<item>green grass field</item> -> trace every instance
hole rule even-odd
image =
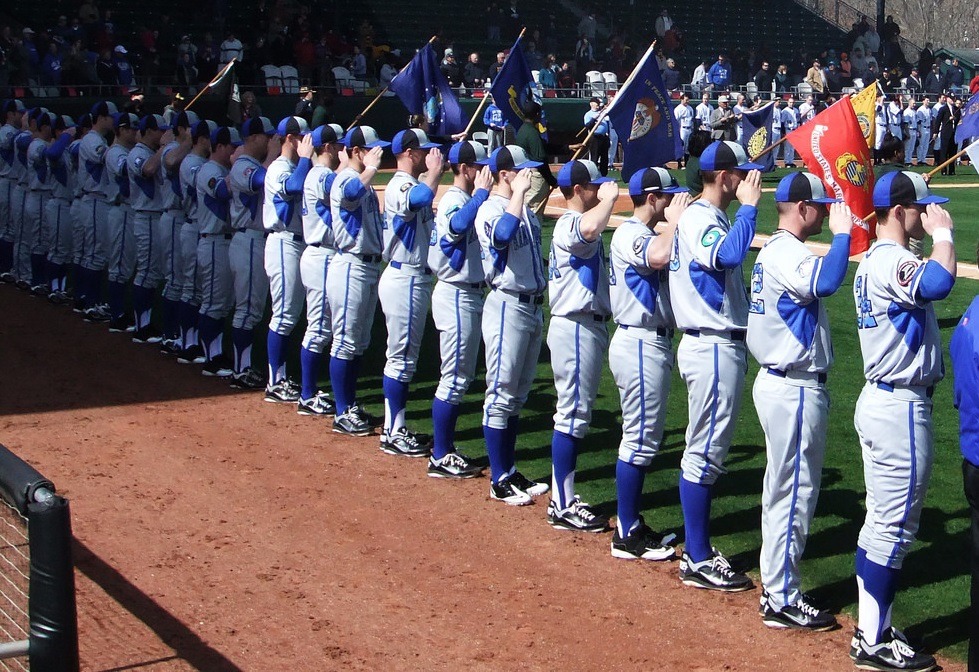
[[[939,385],[934,398],[935,463],[918,541],[906,562],[893,621],[932,650],[963,660],[966,654],[969,594],[968,511],[962,490],[961,459],[958,448],[958,415],[952,405],[951,376]],[[804,588],[831,608],[855,615],[856,601],[853,561],[856,539],[865,514],[861,453],[853,425],[853,407],[864,383],[851,290],[855,264],[851,264],[848,280],[837,294],[827,300],[836,359],[828,384],[832,400],[828,445],[822,490],[803,565]],[[760,544],[760,496],[765,465],[764,438],[751,399],[751,387],[759,366],[751,359],[740,419],[726,466],[730,470],[716,485],[712,519],[713,542],[757,577]],[[591,430],[583,444],[577,471],[578,493],[609,516],[615,513],[614,465],[620,434],[619,397],[609,372],[600,387]],[[682,540],[682,519],[677,486],[686,420],[686,390],[675,372],[671,390],[664,448],[647,477],[643,503],[644,515],[653,528],[676,531]],[[518,453],[519,468],[531,478],[549,478],[551,421],[555,399],[547,348],[544,344],[532,391],[522,416]],[[408,409],[409,426],[419,431],[430,431],[431,400],[436,387],[439,356],[434,325],[429,321]],[[940,193],[950,196],[960,260],[974,263],[979,230],[979,189],[948,189]],[[378,313],[361,383],[361,400],[375,415],[382,412],[381,380],[385,335],[382,316]],[[463,453],[485,457],[480,426],[484,367],[480,366],[478,377],[464,403],[457,439]],[[936,306],[946,352],[951,331],[979,289],[976,281],[959,279],[950,297]],[[766,234],[774,228],[774,207],[769,193],[764,195],[758,231]],[[936,179],[935,187],[957,183],[978,184],[979,179],[971,168],[960,167],[960,176]],[[784,170],[765,176],[764,187],[774,187]],[[545,222],[544,250],[548,249],[550,222]],[[487,489],[486,480],[477,480],[471,487]],[[537,505],[543,530],[545,506]],[[743,268],[749,273],[754,257],[753,252]],[[298,361],[292,361],[289,370],[298,375]],[[424,468],[405,462],[405,468]]]

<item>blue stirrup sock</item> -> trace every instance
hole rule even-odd
[[[14,241],[0,240],[0,273],[9,272],[12,270],[13,263]]]
[[[117,282],[113,281],[108,283],[108,301],[111,317],[114,319],[123,318],[125,315],[125,299],[126,285],[121,282]]]
[[[150,326],[152,319],[152,309],[154,293],[154,289],[133,285],[132,300],[137,331]]]
[[[643,467],[622,461],[617,459],[616,466],[617,519],[618,531],[621,539],[627,537],[639,523],[640,503],[646,471]]]
[[[483,424],[483,432],[486,443],[487,454],[489,458],[491,479],[493,483],[498,483],[501,478],[509,474],[511,465],[507,464],[505,455],[508,450],[506,446],[507,440],[507,430],[503,429],[495,429]]]
[[[871,645],[879,643],[883,635],[891,627],[891,613],[900,574],[900,570],[875,563],[866,556],[866,551],[858,546],[856,558],[858,594],[858,625],[866,642]]]
[[[165,338],[174,340],[178,338],[179,334],[179,316],[178,312],[179,306],[179,301],[164,298],[162,305],[162,320],[163,334]]]
[[[685,551],[692,561],[696,563],[701,562],[713,556],[713,550],[710,542],[709,525],[711,502],[711,486],[690,482],[681,476],[679,490],[682,509],[684,517],[685,539]]]
[[[337,357],[332,357],[329,364],[330,377],[336,408],[336,413],[338,416],[346,412],[354,402],[354,397],[347,394],[351,387],[348,380],[352,375],[352,361],[341,359]]]
[[[561,510],[566,509],[574,499],[574,482],[577,457],[577,445],[578,441],[575,437],[555,430],[552,435],[551,451],[552,455],[552,498]]]
[[[455,450],[454,442],[457,420],[460,413],[460,406],[440,399],[436,397],[433,401],[432,409],[433,427],[433,437],[434,441],[432,455],[435,460],[440,460],[447,454]]]
[[[319,367],[322,359],[322,355],[303,346],[300,352],[301,374],[301,398],[304,400],[311,400],[317,393],[318,389],[317,384]]]
[[[199,329],[201,344],[207,360],[210,361],[223,354],[222,331],[222,321],[205,315],[201,315]]]
[[[405,382],[401,382],[387,376],[383,376],[382,385],[385,402],[385,418],[384,425],[385,431],[391,434],[405,427],[405,410],[407,401],[409,384]]]
[[[268,333],[267,344],[269,375],[269,381],[270,385],[275,385],[286,376],[286,370],[285,353],[288,346],[289,337],[280,334],[270,329]]]
[[[45,254],[31,254],[30,262],[31,264],[32,286],[44,285],[48,282],[47,272],[47,260]]]
[[[252,329],[232,328],[232,341],[234,352],[234,367],[235,373],[240,373],[252,367],[251,356],[254,338],[254,332]]]

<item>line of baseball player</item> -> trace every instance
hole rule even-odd
[[[590,160],[565,164],[556,179],[569,208],[556,223],[545,275],[540,222],[524,202],[537,167],[518,146],[502,146],[488,157],[479,142],[457,142],[446,154],[419,129],[404,130],[386,143],[368,126],[308,128],[302,118],[248,120],[240,131],[181,113],[170,127],[158,114],[138,119],[103,101],[80,124],[9,100],[0,136],[0,276],[59,303],[72,301],[87,320],[132,333],[136,343],[159,343],[183,363],[202,363],[205,376],[228,377],[240,388],[264,388],[266,401],[296,404],[299,414],[333,417],[333,432],[369,436],[378,422],[357,403],[358,374],[379,300],[387,329],[381,450],[394,455],[428,458],[429,476],[470,479],[483,470],[454,446],[459,404],[474,378],[482,339],[487,373],[482,427],[489,459],[491,499],[518,506],[551,491],[546,518],[558,530],[605,532],[611,523],[575,494],[576,453],[588,427],[606,356],[620,394],[623,427],[616,466],[617,513],[610,553],[624,559],[675,560],[675,535],[655,532],[639,513],[644,477],[662,442],[676,330],[683,332],[675,360],[687,389],[689,417],[679,483],[686,538],[678,569],[683,584],[730,593],[754,587],[709,541],[711,488],[723,470],[740,406],[749,349],[761,365],[752,393],[766,438],[768,462],[763,491],[760,614],[768,627],[827,631],[837,620],[801,591],[799,565],[818,496],[829,404],[825,383],[833,358],[826,312],[820,300],[840,289],[846,273],[852,217],[847,206],[827,197],[819,179],[800,171],[781,180],[775,194],[779,227],[756,258],[748,294],[741,270],[755,232],[761,175],[736,142],[714,141],[699,159],[705,191],[695,202],[665,169],[652,167],[635,172],[627,184],[635,214],[613,232],[608,257],[602,242],[619,190]],[[941,343],[932,303],[948,295],[956,277],[951,218],[917,173],[894,171],[878,180],[874,193],[879,237],[857,269],[854,294],[867,381],[854,416],[864,458],[868,513],[856,547],[859,621],[849,655],[865,669],[931,669],[936,663],[889,624],[902,559],[915,537],[932,461],[931,395],[943,375]],[[515,467],[520,415],[536,373],[542,340],[545,289],[551,313],[547,336],[556,391],[551,484],[528,479]],[[440,336],[441,374],[432,409],[433,437],[406,428],[405,407],[429,308]],[[270,298],[267,377],[251,366],[252,336]],[[307,325],[301,348],[301,385],[286,376],[288,341],[305,305]],[[384,191],[384,212],[373,186],[385,147],[395,154],[398,169]],[[835,238],[825,258],[811,254],[802,241],[820,231],[827,216]],[[924,263],[906,249],[908,240],[929,234],[934,242],[932,259]],[[162,287],[163,332],[152,326],[154,291]],[[222,354],[223,323],[232,314],[233,359]],[[332,398],[316,387],[328,348]],[[446,162],[453,184],[432,209]],[[74,267],[74,298],[68,294],[67,262]],[[125,285],[132,281],[132,312],[125,308]],[[103,273],[108,276],[108,305],[101,301]],[[732,224],[726,211],[740,201]]]

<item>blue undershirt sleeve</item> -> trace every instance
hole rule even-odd
[[[433,191],[425,184],[417,184],[409,190],[408,199],[408,206],[411,211],[417,211],[424,207],[429,206],[433,203],[435,195]]]
[[[846,274],[849,255],[850,239],[850,234],[836,234],[833,239],[830,250],[820,264],[815,284],[815,295],[820,298],[829,296],[836,292],[842,284]]]
[[[934,301],[946,298],[951,291],[955,281],[954,276],[936,261],[927,261],[918,286],[916,299],[927,301]]]
[[[303,157],[299,159],[297,166],[285,183],[285,190],[286,194],[293,196],[301,194],[303,191],[305,179],[312,166],[311,159]]]
[[[266,169],[263,167],[255,170],[252,174],[249,185],[251,191],[256,192],[262,191],[264,188],[264,184],[266,173]]]
[[[457,235],[461,235],[474,225],[478,209],[486,200],[490,193],[484,189],[479,189],[473,194],[473,198],[464,206],[457,211],[451,218],[449,222],[449,227],[452,232]]]
[[[63,133],[52,143],[47,148],[44,153],[45,158],[53,161],[60,158],[72,140],[72,137],[66,133]]]
[[[746,205],[742,205],[738,210],[735,216],[735,220],[730,230],[720,244],[717,254],[717,265],[722,269],[736,268],[742,263],[748,251],[755,234],[757,207]]]
[[[519,227],[520,219],[509,213],[504,213],[498,221],[494,229],[493,236],[494,247],[504,247],[509,245]]]

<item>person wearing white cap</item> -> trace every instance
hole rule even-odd
[[[384,191],[384,258],[389,263],[379,279],[378,292],[387,330],[387,350],[382,382],[385,402],[385,419],[380,441],[380,449],[389,454],[416,457],[429,455],[430,437],[409,431],[405,423],[408,386],[415,373],[432,291],[432,273],[427,264],[428,246],[434,223],[432,206],[443,168],[443,156],[437,144],[430,142],[425,132],[419,129],[407,129],[394,136],[391,147],[397,161],[397,170]],[[424,172],[424,181],[419,179]]]
[[[16,99],[5,101],[2,109],[3,123],[0,127],[0,277],[5,283],[15,280],[12,273],[14,248],[13,243],[14,235],[12,222],[13,218],[12,201],[14,197],[14,185],[16,181],[16,173],[14,173],[14,138],[18,134],[25,109],[23,103]]]
[[[516,145],[506,145],[494,151],[489,160],[489,166],[495,177],[496,186],[493,195],[478,209],[475,227],[480,240],[485,278],[491,289],[484,306],[483,333],[487,371],[487,381],[482,424],[491,471],[490,498],[512,505],[532,504],[532,498],[548,491],[548,483],[531,481],[515,468],[516,446],[520,413],[526,401],[535,376],[543,328],[542,306],[546,280],[541,252],[541,227],[537,217],[525,202],[531,183],[531,173],[542,165],[539,161],[530,160],[522,148]]]
[[[718,96],[718,107],[711,112],[710,119],[711,136],[715,140],[727,140],[732,141],[736,140],[737,134],[737,125],[739,118],[730,106],[730,101],[729,96],[725,95]]]
[[[121,45],[117,45],[114,49],[112,60],[117,82],[120,86],[127,87],[131,86],[133,82],[133,71],[127,57],[128,52],[125,47]]]
[[[441,360],[440,379],[432,402],[433,444],[427,475],[437,478],[469,478],[479,475],[483,468],[456,450],[455,433],[461,401],[475,377],[479,349],[485,285],[479,241],[475,226],[476,215],[480,206],[488,199],[493,180],[482,144],[470,140],[453,144],[448,153],[448,160],[453,176],[453,184],[440,199],[435,218],[435,230],[429,247],[428,262],[438,279],[432,294],[432,316],[439,335]]]

